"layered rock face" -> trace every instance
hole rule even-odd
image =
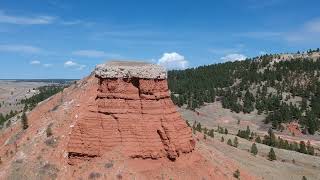
[[[161,66],[141,63],[123,62],[113,62],[101,65],[98,65],[94,73],[99,83],[96,90],[94,101],[89,103],[87,112],[83,112],[83,116],[79,117],[71,133],[68,148],[70,165],[80,159],[88,159],[101,156],[110,151],[118,151],[131,158],[150,158],[155,159],[165,157],[174,160],[182,154],[192,152],[195,146],[191,130],[180,116],[170,98],[166,77],[166,72]]]

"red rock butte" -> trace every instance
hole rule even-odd
[[[184,153],[189,153],[193,151],[195,147],[195,142],[192,137],[192,133],[190,129],[177,111],[176,108],[171,100],[166,78],[167,76],[165,69],[158,65],[139,62],[113,61],[105,64],[97,65],[94,74],[98,84],[89,89],[91,97],[84,98],[87,99],[86,106],[76,118],[75,123],[71,131],[67,149],[68,152],[69,164],[73,164],[79,161],[101,156],[110,151],[118,151],[124,155],[133,158],[150,158],[154,159],[163,158],[168,158],[174,160]]]

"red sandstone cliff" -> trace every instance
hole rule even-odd
[[[77,159],[100,156],[114,148],[119,148],[125,154],[130,157],[137,158],[150,158],[155,159],[163,157],[167,157],[173,160],[183,153],[189,153],[194,149],[195,145],[190,128],[186,124],[177,111],[170,98],[166,79],[140,79],[135,77],[122,79],[123,78],[101,78],[97,77],[99,81],[93,101],[88,104],[88,108],[78,120],[71,133],[68,149],[70,159]]]

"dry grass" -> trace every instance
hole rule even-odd
[[[266,134],[268,127],[262,123],[265,115],[258,115],[254,112],[250,114],[234,113],[227,109],[223,109],[218,101],[196,110],[201,113],[200,114],[184,109],[179,109],[184,119],[188,120],[191,125],[192,125],[194,121],[200,122],[205,127],[217,129],[218,125],[222,127],[227,127],[229,132],[228,135],[216,133],[214,139],[207,137],[207,141],[202,140],[197,144],[203,149],[220,151],[218,152],[223,154],[227,157],[237,162],[241,168],[246,169],[262,179],[268,179],[272,180],[285,179],[301,180],[302,176],[306,176],[308,180],[312,179],[316,180],[320,179],[320,157],[303,154],[297,152],[274,148],[277,157],[277,161],[269,161],[267,157],[270,150],[269,146],[262,144],[256,143],[258,149],[258,153],[255,157],[249,152],[253,142],[238,137],[239,144],[238,148],[227,145],[228,138],[229,139],[233,140],[238,129],[245,129],[247,125],[255,132],[256,132],[260,135]],[[312,139],[316,142],[318,142],[319,137],[313,136],[303,136],[301,137],[290,137],[291,139],[298,140]],[[223,143],[219,141],[223,135],[225,140]],[[240,119],[240,125],[236,124]]]

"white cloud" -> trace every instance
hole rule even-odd
[[[64,64],[65,67],[68,67],[77,66],[78,64],[70,60],[68,62],[67,60]]]
[[[86,66],[87,65],[79,65],[77,69],[80,70],[84,69]]]
[[[30,17],[18,16],[8,15],[2,11],[0,11],[0,23],[16,24],[25,25],[33,25],[48,24],[52,24],[55,19],[54,17],[48,16],[36,16]]]
[[[0,11],[0,23],[12,24],[23,25],[38,25],[55,24],[53,23],[67,26],[78,25],[82,25],[88,27],[90,27],[96,23],[79,20],[65,20],[58,17],[51,16],[45,15],[40,15],[34,16],[36,15],[30,16],[23,16],[11,15],[1,10]]]
[[[233,34],[233,36],[249,38],[259,38],[263,39],[278,38],[280,37],[285,33],[281,32],[265,31],[250,31],[252,32],[247,32],[237,33]]]
[[[44,65],[42,66],[47,68],[53,66],[53,64],[42,64]]]
[[[26,45],[15,45],[5,44],[1,45],[0,43],[0,51],[7,52],[24,53],[35,54],[40,53],[43,51],[40,48],[32,46]]]
[[[95,50],[76,50],[78,51],[73,51],[72,54],[73,55],[77,56],[81,56],[91,58],[108,58],[106,57],[111,58],[124,58],[121,55],[112,53],[107,53],[103,51]]]
[[[294,31],[286,33],[285,37],[284,37],[286,41],[287,41],[290,43],[308,43],[310,46],[310,43],[318,43],[320,39],[320,18],[316,18],[306,22],[298,29]]]
[[[237,44],[233,47],[229,48],[224,48],[218,47],[220,48],[209,48],[208,51],[213,54],[221,55],[228,54],[237,53],[243,50],[245,46],[244,44]]]
[[[317,18],[319,19],[315,19],[310,21],[306,23],[305,22],[305,26],[304,27],[306,31],[313,33],[320,33],[320,18]]]
[[[75,20],[71,21],[62,21],[61,24],[64,25],[76,25],[84,23],[83,22],[79,20]]]
[[[158,60],[158,64],[163,66],[167,68],[168,69],[183,69],[187,68],[188,64],[188,62],[185,58],[185,57],[175,52],[171,52],[173,53],[164,53],[162,57]]]
[[[70,21],[60,20],[59,24],[60,23],[62,25],[68,26],[81,25],[86,27],[90,27],[96,24],[94,22],[90,22],[81,20],[72,20]]]
[[[222,60],[225,62],[230,61],[234,62],[232,61],[241,61],[246,59],[248,57],[244,56],[246,55],[240,54],[234,53],[236,54],[229,54],[223,57],[221,57],[221,61]]]
[[[71,67],[78,69],[76,70],[81,70],[85,68],[87,66],[85,65],[79,64],[71,60],[69,60],[65,62],[64,65],[66,68]]]
[[[35,65],[37,65],[41,63],[41,62],[37,60],[34,60],[30,62],[30,64]]]
[[[267,40],[284,41],[291,44],[292,43],[308,43],[309,47],[311,42],[315,44],[319,42],[320,38],[320,17],[312,19],[311,19],[301,24],[293,29],[286,31],[256,31],[246,32],[234,33],[233,36],[249,38],[254,38]]]
[[[275,6],[284,2],[283,0],[247,0],[243,2],[248,4],[248,8],[253,9],[269,8]]]
[[[103,52],[105,51],[91,50],[79,50],[77,51],[73,51],[72,54],[75,55],[80,56],[91,57],[95,58],[104,57],[108,56],[107,53]]]

